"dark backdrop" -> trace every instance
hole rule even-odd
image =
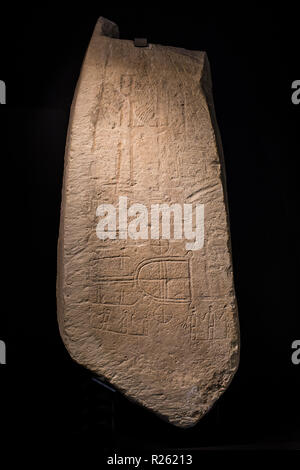
[[[97,8],[85,2],[63,10],[61,5],[35,8],[10,6],[1,19],[1,76],[7,87],[7,105],[0,107],[1,122],[8,122],[8,129],[2,132],[3,141],[7,139],[7,150],[2,153],[2,162],[10,164],[10,170],[2,172],[2,186],[6,188],[3,201],[3,230],[13,242],[12,251],[4,248],[3,255],[9,254],[10,262],[6,277],[8,287],[3,288],[3,316],[9,321],[9,330],[3,325],[0,336],[7,343],[7,366],[1,366],[2,391],[6,390],[5,407],[8,411],[14,439],[33,445],[50,445],[55,450],[59,442],[98,442],[98,454],[111,449],[134,449],[136,455],[143,449],[259,449],[299,448],[300,437],[299,412],[299,367],[291,363],[291,342],[300,338],[297,277],[298,265],[297,249],[299,238],[296,230],[299,211],[297,197],[299,147],[298,142],[300,108],[291,103],[291,81],[300,79],[297,40],[297,15],[292,5],[281,11],[243,4],[239,9],[214,5],[209,11],[198,5],[199,10],[173,6],[168,12],[144,2],[135,8],[109,7],[109,2],[98,2]],[[147,411],[93,381],[91,373],[73,362],[62,344],[56,321],[56,246],[58,233],[64,149],[71,101],[83,58],[96,21],[101,14],[119,24],[121,38],[147,37],[149,42],[207,51],[211,66],[216,113],[222,137],[226,164],[235,280],[241,331],[241,363],[233,382],[211,411],[192,429],[182,430],[172,427]]]

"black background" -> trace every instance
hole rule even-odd
[[[300,337],[297,274],[299,262],[297,222],[299,212],[297,199],[300,107],[291,103],[291,82],[300,79],[298,37],[299,17],[294,5],[286,4],[284,10],[243,4],[239,8],[214,6],[210,9],[175,7],[167,11],[144,2],[135,7],[109,7],[108,2],[98,2],[97,7],[86,2],[81,5],[30,7],[8,7],[1,19],[1,77],[7,85],[7,105],[0,107],[1,122],[8,123],[8,129],[2,132],[2,141],[7,140],[7,150],[2,153],[2,162],[10,164],[10,170],[2,172],[4,232],[13,243],[11,250],[4,247],[3,256],[9,254],[10,262],[5,277],[8,282],[2,294],[3,303],[2,320],[7,316],[9,328],[4,324],[0,336],[7,343],[7,366],[1,366],[1,390],[7,392],[3,401],[7,410],[13,439],[29,445],[50,445],[54,452],[61,443],[72,442],[72,452],[76,454],[75,442],[96,442],[98,457],[117,449],[125,455],[136,454],[152,449],[199,452],[209,449],[300,449],[299,367],[291,363],[291,343]],[[60,340],[56,319],[56,246],[58,233],[64,149],[70,107],[84,54],[98,16],[104,16],[118,24],[121,38],[147,37],[149,42],[207,51],[211,66],[216,113],[222,137],[226,165],[235,279],[241,331],[241,363],[233,382],[211,411],[192,429],[180,430],[162,421],[151,413],[128,401],[117,392],[109,391],[92,380],[92,374],[72,361]]]

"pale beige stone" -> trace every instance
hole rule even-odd
[[[205,53],[152,44],[144,48],[134,47],[133,41],[117,39],[117,26],[101,17],[95,28],[83,65],[72,105],[66,149],[58,256],[58,279],[57,283],[58,315],[61,336],[72,358],[104,378],[130,398],[152,410],[175,425],[183,427],[194,425],[211,407],[228,386],[238,366],[239,354],[239,329],[233,279],[223,159],[220,141],[214,114],[208,61]],[[96,233],[97,220],[96,209],[99,204],[110,203],[117,206],[119,196],[128,196],[129,203],[141,203],[148,207],[153,203],[202,203],[205,208],[205,232],[203,248],[197,251],[186,251],[185,240],[98,240]]]

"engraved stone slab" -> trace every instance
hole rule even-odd
[[[228,386],[238,366],[239,354],[239,329],[233,279],[224,171],[221,146],[213,106],[209,66],[206,53],[151,44],[146,47],[135,47],[133,41],[118,39],[118,26],[103,18],[99,18],[85,57],[72,106],[66,148],[58,255],[57,301],[60,333],[72,358],[104,378],[130,398],[152,410],[173,424],[183,427],[194,425],[211,407]],[[192,207],[192,217],[198,203],[204,208],[203,239],[198,249],[188,249],[186,239],[159,233],[156,238],[129,237],[125,219],[111,220],[107,227],[116,237],[100,239],[96,230],[100,219],[99,204],[109,204],[121,213],[120,200],[129,207],[136,203],[150,211],[153,204],[178,204],[177,208]],[[175,227],[175,217],[170,227]]]

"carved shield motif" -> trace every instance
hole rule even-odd
[[[205,53],[151,44],[146,47],[136,47],[132,41],[118,39],[118,28],[113,22],[99,18],[85,57],[72,106],[66,149],[58,255],[57,299],[60,333],[72,358],[104,378],[130,398],[145,406],[177,426],[186,427],[195,424],[211,407],[228,386],[238,366],[239,352],[239,328],[233,280],[224,168],[221,146],[213,109],[209,65]],[[160,229],[163,222],[159,219],[158,233],[152,231],[152,207],[163,204],[169,209],[170,234]],[[196,234],[197,205],[203,207],[201,243],[192,248],[186,233]],[[99,236],[97,226],[106,209],[110,216],[107,236]],[[144,235],[137,229],[131,237],[129,224],[143,207],[143,218],[135,225],[140,228],[145,220]],[[192,232],[186,230],[188,207],[190,211]],[[120,196],[126,203],[126,218],[120,209]],[[181,231],[175,236],[175,224],[182,223]],[[180,218],[175,221],[174,206]]]

